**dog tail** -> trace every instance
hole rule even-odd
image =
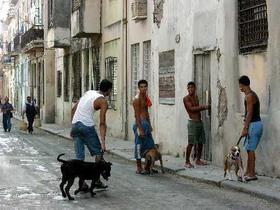
[[[63,153],[59,155],[58,154],[57,161],[64,163],[68,161],[66,161],[59,158],[64,155],[66,154]]]

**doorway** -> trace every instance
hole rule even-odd
[[[211,71],[210,64],[211,66],[210,60],[211,56],[210,53],[204,53],[202,54],[196,54],[194,58],[195,65],[194,66],[194,80],[196,84],[197,88],[197,93],[199,100],[200,105],[204,105],[211,104],[211,96],[210,69]],[[212,159],[211,136],[211,110],[207,111],[209,110],[201,112],[201,115],[204,126],[205,132],[206,142],[203,148],[202,158],[206,160],[211,161]]]

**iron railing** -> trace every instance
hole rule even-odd
[[[266,0],[239,0],[238,11],[239,9],[239,47],[240,53],[245,53],[254,52],[257,50],[265,50],[267,46],[268,38],[269,35],[268,30],[267,11]]]
[[[21,36],[21,48],[24,48],[25,46],[33,41],[42,41],[43,43],[44,37],[44,31],[42,26],[34,26],[27,31]]]

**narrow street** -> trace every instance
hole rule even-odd
[[[109,187],[107,191],[100,192],[92,199],[89,194],[83,194],[75,196],[75,201],[69,201],[62,197],[58,186],[61,180],[60,165],[56,160],[57,155],[61,153],[66,153],[65,158],[74,158],[72,142],[40,130],[36,129],[32,136],[18,130],[18,126],[15,120],[11,133],[4,133],[1,126],[0,139],[0,209],[3,210],[21,209],[19,210],[46,209],[118,209],[122,210],[129,209],[279,209],[279,206],[272,202],[256,198],[242,193],[234,192],[218,188],[211,185],[203,184],[179,178],[171,174],[148,176],[135,175],[134,171],[135,169],[134,165],[127,161],[111,155],[106,155],[106,159],[113,163],[112,176],[108,183]],[[71,195],[77,186],[77,180],[71,190]],[[87,154],[88,159],[91,157]]]

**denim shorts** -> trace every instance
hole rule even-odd
[[[151,133],[151,129],[150,125],[147,120],[141,120],[141,127],[143,128],[144,132],[144,138],[139,137],[136,124],[133,125],[133,129],[135,137],[135,146],[134,151],[135,159],[139,160],[139,159],[143,158],[146,152],[151,149],[155,147],[154,140]]]
[[[263,126],[262,121],[258,121],[256,122],[251,122],[249,126],[249,132],[248,130],[249,135],[246,138],[244,142],[244,149],[246,149],[248,151],[255,151],[260,141],[262,134],[263,130]]]
[[[85,152],[84,145],[86,145],[89,151],[92,156],[97,155],[102,155],[102,150],[100,141],[94,126],[86,126],[81,122],[77,122],[73,124],[72,123],[72,127],[71,134],[74,140],[74,142],[76,157],[79,160],[84,160],[85,158]]]

